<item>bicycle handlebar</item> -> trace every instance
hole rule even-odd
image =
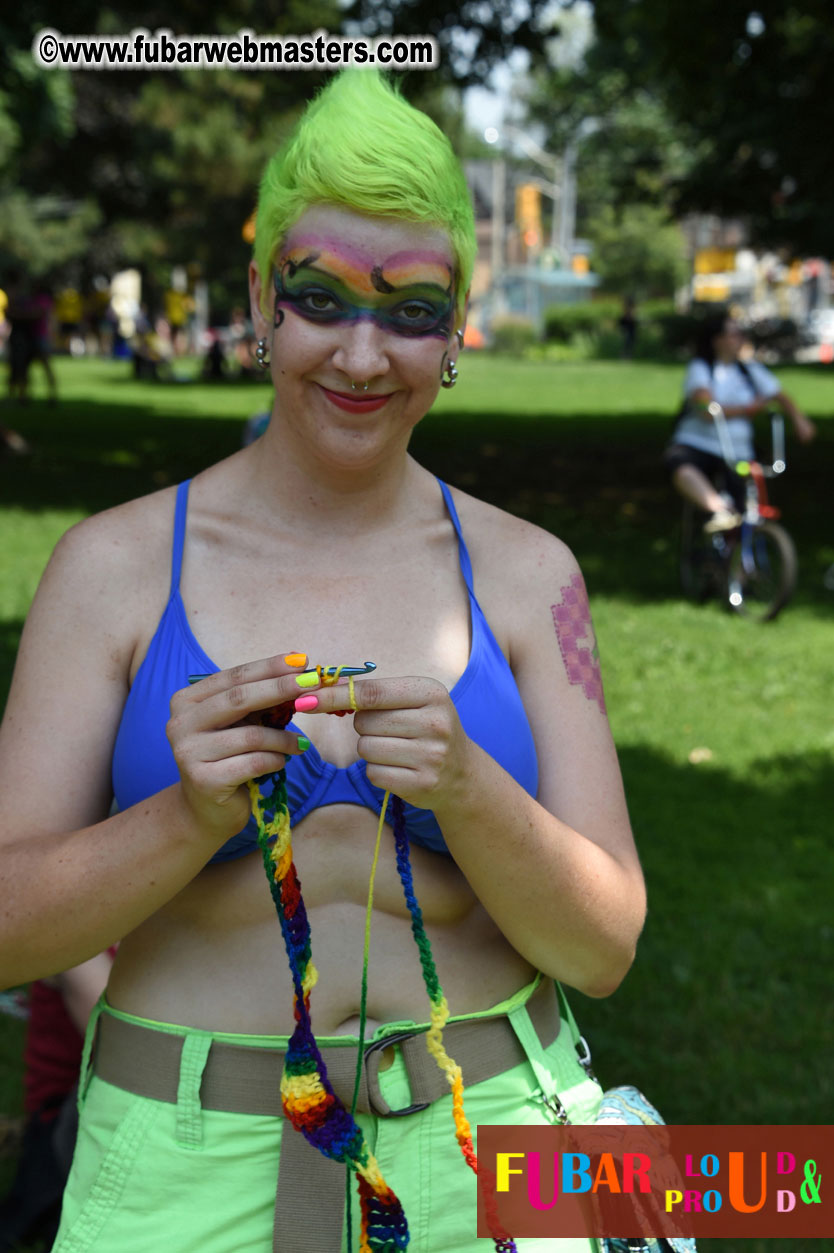
[[[762,465],[762,471],[765,477],[775,477],[786,471],[784,424],[783,414],[776,410],[771,410],[771,442],[772,464],[766,467]],[[747,464],[737,458],[734,452],[726,415],[721,405],[713,400],[706,408],[715,425],[721,447],[723,460],[733,472],[738,473],[738,466]]]

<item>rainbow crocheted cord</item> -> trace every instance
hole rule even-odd
[[[313,1034],[310,1013],[310,994],[319,976],[312,961],[310,928],[293,859],[285,771],[248,782],[250,798],[258,829],[258,841],[281,927],[293,980],[295,1029],[288,1045],[281,1085],[284,1114],[322,1154],[347,1164],[357,1174],[360,1205],[360,1253],[391,1253],[409,1247],[409,1234],[406,1218],[398,1198],[386,1183],[357,1123],[336,1095],[328,1081],[326,1067]],[[463,1108],[463,1082],[460,1068],[447,1053],[441,1036],[449,1014],[414,890],[403,804],[397,796],[391,798],[397,864],[420,957],[424,981],[431,1004],[430,1027],[426,1035],[429,1052],[446,1075],[451,1088],[456,1136],[465,1160],[477,1174],[478,1168],[470,1127]],[[500,1226],[488,1187],[487,1214],[497,1253],[516,1253],[516,1245]],[[337,682],[339,671],[331,675],[316,667],[324,687]],[[286,725],[280,706],[270,717],[271,725]],[[272,792],[264,795],[260,787],[272,781]],[[357,709],[351,677],[350,704]],[[366,983],[363,973],[363,1016]],[[366,934],[365,966],[369,938]]]
[[[288,1045],[281,1084],[282,1104],[286,1118],[322,1153],[351,1167],[358,1174],[361,1216],[361,1253],[393,1253],[408,1246],[408,1227],[402,1207],[393,1191],[388,1187],[357,1123],[334,1092],[312,1030],[310,1014],[310,996],[318,975],[312,960],[310,927],[293,858],[285,770],[249,782],[248,787],[258,830],[258,841],[283,934],[294,988],[294,1013],[296,1026]],[[326,686],[336,682],[339,674],[326,675],[318,667],[321,683]],[[273,781],[271,794],[264,796],[259,785]]]

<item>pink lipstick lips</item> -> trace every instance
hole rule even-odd
[[[320,385],[323,392],[330,401],[342,410],[353,413],[365,413],[374,411],[383,407],[390,400],[391,393],[376,395],[345,393],[335,391]]]

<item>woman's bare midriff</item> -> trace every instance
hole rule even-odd
[[[251,1034],[288,1034],[293,1030],[291,977],[281,931],[258,850],[237,860],[209,866],[165,907],[122,941],[106,997],[114,1008],[146,1018],[216,1031]],[[311,997],[314,1027],[318,1035],[353,1034],[358,1028],[367,896],[377,822],[371,810],[340,804],[313,811],[293,832],[293,849],[311,926],[313,961],[320,975]],[[531,967],[511,948],[472,893],[452,859],[413,845],[411,851],[414,882],[444,992],[452,1015],[481,1011],[509,997],[533,977]],[[395,861],[391,828],[385,825],[375,885],[369,972],[366,1035],[382,1022],[427,1021],[429,1004]]]

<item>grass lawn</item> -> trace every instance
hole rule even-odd
[[[819,423],[819,439],[811,449],[788,448],[788,472],[773,491],[801,555],[798,596],[775,623],[755,627],[714,606],[682,603],[676,584],[676,504],[657,463],[678,402],[681,368],[628,362],[535,364],[465,354],[458,388],[441,394],[435,409],[416,432],[412,447],[419,460],[451,482],[555,531],[573,547],[586,573],[600,645],[609,711],[649,890],[649,918],[633,970],[616,996],[604,1001],[571,998],[603,1083],[636,1082],[673,1123],[834,1123],[832,960],[834,953],[834,858],[829,837],[833,778],[834,594],[823,589],[822,574],[833,561],[834,397],[831,373],[812,366],[779,371],[783,384]],[[7,406],[2,420],[22,431],[35,450],[30,460],[0,460],[0,702],[4,696],[22,620],[53,543],[72,522],[93,511],[185,477],[239,446],[241,421],[269,403],[261,385],[135,384],[124,363],[60,361],[61,403],[53,410],[37,399],[25,412]],[[20,1024],[0,1018],[0,1113],[19,1110]],[[712,1241],[700,1247],[730,1253],[794,1248],[788,1241]]]

